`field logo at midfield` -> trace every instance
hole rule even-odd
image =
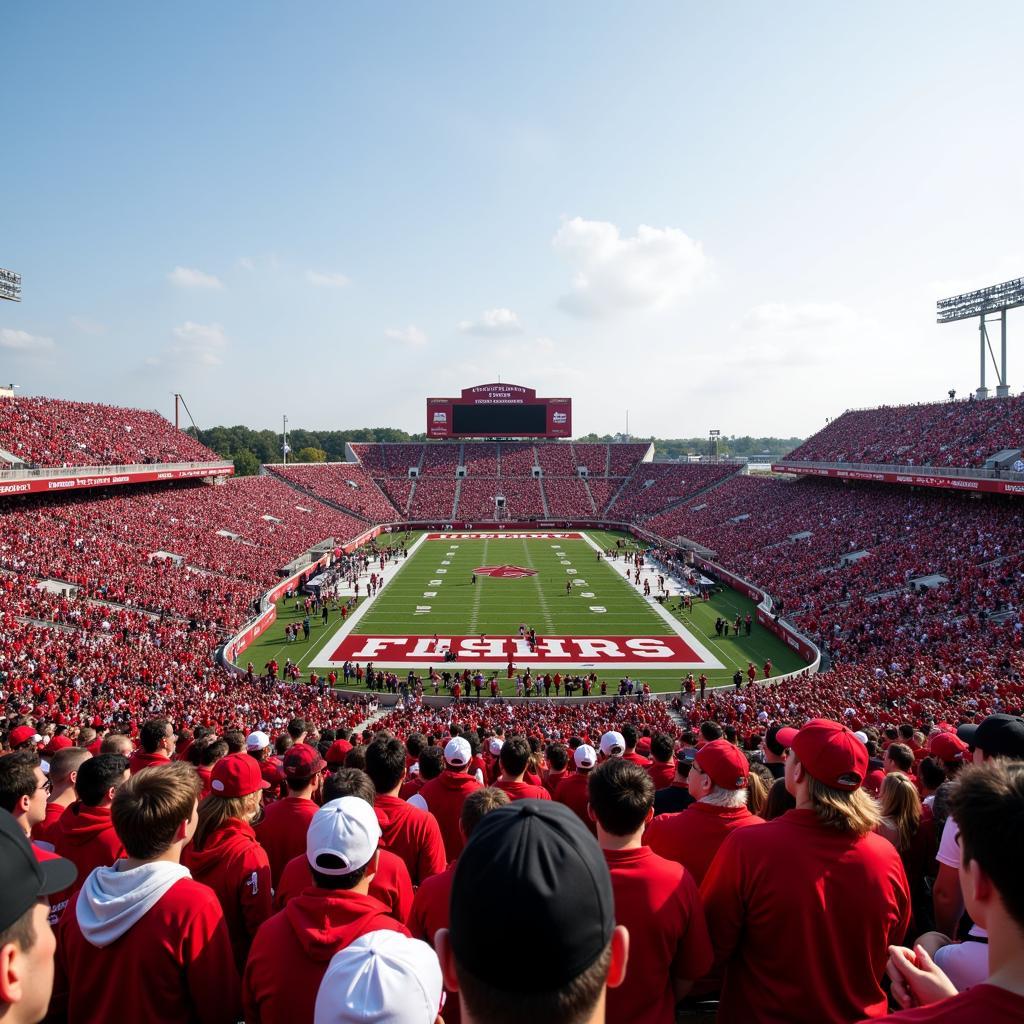
[[[501,578],[508,579],[529,577],[537,575],[538,570],[511,565],[501,565],[499,566],[484,566],[476,568],[473,572],[477,575],[489,576],[493,578]]]

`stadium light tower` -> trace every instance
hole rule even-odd
[[[937,301],[937,322],[941,324],[978,317],[980,340],[980,380],[976,395],[979,400],[989,397],[986,385],[986,347],[991,357],[997,380],[996,397],[1006,397],[1010,391],[1007,381],[1007,310],[1024,305],[1024,277]],[[1001,361],[997,363],[987,331],[987,323],[995,322],[997,315],[1001,326]]]
[[[12,271],[0,268],[0,299],[13,301],[17,302],[21,302],[21,289],[22,279],[20,274]]]

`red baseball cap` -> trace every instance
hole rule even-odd
[[[218,796],[228,798],[242,798],[260,790],[270,789],[270,784],[263,779],[259,763],[247,754],[241,752],[222,757],[214,764],[211,775],[211,792]]]
[[[353,749],[351,743],[343,739],[339,739],[334,741],[328,749],[326,753],[326,762],[328,767],[340,767],[344,766],[348,753]]]
[[[298,743],[289,748],[283,759],[283,768],[286,777],[293,780],[310,779],[325,767],[326,763],[315,748],[305,743]]]
[[[956,734],[947,732],[942,732],[933,735],[929,743],[929,753],[943,762],[962,761],[969,748]]]
[[[741,751],[733,744],[722,738],[706,744],[697,751],[695,761],[698,768],[710,777],[715,784],[725,789],[739,790],[748,786],[749,764]]]
[[[29,725],[23,725],[17,727],[10,732],[8,740],[9,744],[12,748],[19,746],[29,741],[39,742],[41,738],[34,727]]]
[[[785,728],[778,731],[776,741],[784,747],[792,748],[800,762],[811,776],[825,785],[839,790],[852,791],[860,787],[867,776],[869,758],[866,746],[854,734],[850,729],[835,721],[818,718],[809,720],[801,729]]]
[[[71,740],[65,735],[56,735],[51,737],[49,742],[45,748],[48,753],[53,753],[65,748],[71,747],[73,745]]]

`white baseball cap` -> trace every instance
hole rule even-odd
[[[600,741],[600,752],[607,757],[621,756],[625,751],[626,747],[624,738],[621,733],[614,731],[610,731],[603,734]]]
[[[576,748],[573,755],[575,764],[578,768],[593,768],[597,760],[597,753],[592,745],[584,744]]]
[[[468,741],[462,737],[455,737],[448,742],[444,749],[444,757],[445,761],[452,765],[461,767],[466,765],[470,762],[472,755],[472,750]]]
[[[250,733],[246,738],[245,744],[247,750],[252,751],[262,750],[270,745],[270,738],[264,731],[257,730]]]
[[[306,854],[309,864],[317,871],[325,875],[344,876],[362,868],[371,860],[378,847],[382,833],[374,808],[360,797],[347,796],[326,803],[316,812],[308,828],[306,842]],[[340,865],[324,865],[321,859],[328,855],[338,860]]]
[[[439,962],[432,948],[424,942],[390,930],[379,930],[364,934],[333,956],[321,982],[316,1000],[314,1024],[433,1024],[440,1012],[443,986]]]
[[[499,755],[503,745],[502,740],[497,737],[492,737],[489,741],[489,750],[491,754],[495,756]]]

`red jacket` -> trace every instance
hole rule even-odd
[[[645,769],[651,777],[654,783],[656,790],[665,788],[672,784],[676,776],[676,769],[672,764],[664,763],[653,760],[645,766]]]
[[[910,891],[899,855],[890,842],[872,832],[859,838],[821,824],[814,811],[797,809],[759,827],[736,829],[724,842],[700,887],[717,963],[726,969],[719,1010],[721,1019],[761,1023],[785,1020],[794,1024],[857,1020],[886,1013],[887,1000],[879,982],[885,974],[889,945],[902,943],[910,918]]]
[[[559,784],[554,796],[555,800],[566,805],[575,812],[596,837],[596,825],[589,817],[587,810],[589,801],[588,788],[589,772],[579,772],[566,776]]]
[[[404,860],[389,851],[380,848],[378,868],[370,881],[369,894],[384,904],[391,916],[403,924],[407,922],[413,903],[414,896],[412,884]],[[306,854],[294,858],[286,865],[274,894],[273,905],[274,912],[283,909],[290,900],[315,884]]]
[[[412,936],[423,940],[433,948],[435,936],[438,930],[448,927],[450,921],[449,908],[456,863],[452,862],[444,872],[430,877],[417,889],[408,923]],[[446,1024],[460,1024],[461,1016],[458,993],[447,990],[442,1016]]]
[[[387,913],[387,908],[374,897],[350,891],[326,890],[311,887],[289,901],[284,909],[267,920],[260,928],[253,942],[243,978],[243,1000],[246,1024],[307,1024],[313,1020],[318,988],[332,956],[362,935],[375,930],[393,930],[409,936],[408,930]]]
[[[35,842],[49,844],[52,848],[55,844],[59,823],[66,809],[64,805],[52,801],[47,803],[45,819],[32,829],[32,837]]]
[[[95,868],[110,866],[123,855],[123,847],[112,825],[110,807],[89,807],[75,801],[60,818],[54,841],[55,853],[74,862],[78,870],[76,881],[66,891],[51,898],[51,904],[69,900],[81,887],[89,873]]]
[[[427,878],[444,870],[446,863],[444,843],[437,820],[433,815],[394,796],[378,795],[374,804],[382,832],[382,846],[402,859],[414,884],[419,885]]]
[[[463,802],[468,794],[483,787],[476,779],[464,772],[445,770],[441,775],[425,784],[420,791],[413,799],[422,801],[438,821],[443,839],[447,860],[455,860],[465,844],[458,826]]]
[[[131,776],[145,768],[157,766],[164,766],[170,763],[170,759],[161,752],[148,753],[142,750],[138,750],[133,753],[129,759],[129,769]]]
[[[240,1005],[239,980],[224,919],[217,898],[209,888],[186,877],[176,882],[144,917],[108,946],[95,947],[84,938],[75,913],[77,896],[60,922],[54,990],[48,1020],[80,1024],[124,1020],[127,1011],[133,1020],[171,1024],[220,1024],[238,1019]]]
[[[287,863],[294,857],[305,853],[307,828],[319,807],[313,800],[288,796],[265,808],[263,818],[255,828],[256,838],[266,851],[270,864],[272,884],[275,888]]]
[[[551,795],[543,785],[532,785],[523,781],[511,781],[500,777],[494,784],[495,787],[504,791],[511,801],[523,799],[530,799],[551,800]]]
[[[190,844],[185,848],[181,863],[189,868],[195,880],[209,886],[216,894],[224,915],[239,971],[243,969],[252,939],[259,927],[272,913],[272,899],[269,861],[265,852],[257,841],[251,825],[239,819],[228,818],[218,830],[209,835],[202,851]]]
[[[697,801],[681,812],[658,815],[649,825],[644,836],[644,843],[660,856],[683,865],[693,876],[697,884],[701,883],[718,850],[729,834],[736,829],[765,824],[763,819],[751,813],[746,807],[728,808]]]

